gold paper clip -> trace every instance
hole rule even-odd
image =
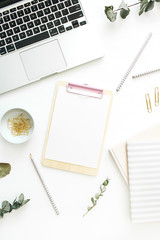
[[[147,109],[150,114],[152,111],[150,98],[149,94],[147,94],[145,95],[146,101]]]
[[[159,106],[159,88],[157,86],[155,89],[155,106]]]

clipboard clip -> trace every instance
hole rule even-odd
[[[88,86],[87,84],[81,85],[68,83],[67,87],[66,91],[67,89],[67,92],[76,94],[84,96],[92,97],[101,99],[103,96],[103,90],[101,89],[93,88]]]

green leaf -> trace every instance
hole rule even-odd
[[[12,209],[16,209],[15,210],[21,207],[21,204],[17,201],[12,205]]]
[[[91,209],[90,205],[87,209],[89,212]]]
[[[25,194],[21,193],[18,199],[18,203],[22,204],[24,200],[24,195]]]
[[[9,174],[11,169],[11,165],[7,163],[0,163],[0,178],[2,178]]]
[[[141,0],[140,8],[139,15],[141,15],[145,10],[148,4],[148,0]]]
[[[125,2],[122,0],[121,5],[120,4],[119,9],[121,9],[120,11],[120,15],[124,20],[129,14],[130,10]]]
[[[99,193],[96,193],[95,196],[96,199],[98,200],[100,196]]]
[[[30,199],[27,199],[23,201],[22,206],[26,204],[26,203],[30,201]]]
[[[147,12],[153,9],[154,7],[154,2],[155,1],[151,0],[150,1],[147,5],[145,9],[145,12]]]
[[[160,2],[160,0],[155,0],[155,2]]]
[[[105,13],[107,17],[111,22],[115,22],[117,15],[117,13],[113,11],[113,6],[105,6]]]
[[[91,200],[94,205],[95,203],[95,201],[93,197],[92,196]]]
[[[107,178],[103,183],[104,186],[107,186],[109,182],[109,180]]]
[[[100,187],[101,193],[102,193],[106,191],[106,188],[102,183]]]
[[[0,218],[3,218],[4,214],[3,210],[1,208],[0,210]]]
[[[7,213],[12,211],[12,205],[7,201],[3,201],[2,204],[2,209],[4,213]]]

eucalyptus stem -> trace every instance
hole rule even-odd
[[[87,208],[87,212],[83,215],[83,217],[92,209],[96,206],[98,200],[102,195],[103,197],[103,194],[106,190],[106,186],[108,185],[109,181],[108,177],[100,186],[100,193],[96,193],[95,196],[96,197],[91,197],[92,206],[90,206]]]
[[[128,8],[135,6],[140,4],[142,2],[138,2],[130,5],[128,5]],[[122,8],[117,8],[119,9],[114,10],[114,12],[117,12],[122,10]]]

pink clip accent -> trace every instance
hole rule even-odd
[[[87,84],[81,85],[68,83],[67,87],[67,91],[71,93],[73,93],[85,96],[93,97],[98,98],[102,98],[103,96],[103,90],[101,89],[93,88],[88,86]]]

